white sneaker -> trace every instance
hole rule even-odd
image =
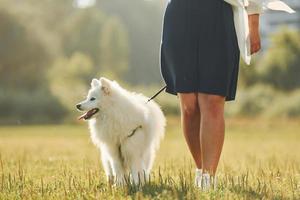
[[[201,185],[202,179],[202,169],[198,169],[198,167],[195,172],[195,186],[201,188],[201,187],[202,183]]]
[[[213,178],[213,189],[216,190],[217,188],[217,178],[216,174]]]
[[[202,174],[202,188],[201,186],[202,190],[206,191],[210,189],[211,185],[211,182],[210,175],[211,174],[206,173]]]
[[[211,175],[207,173],[203,173],[202,176],[202,190],[207,191],[213,188],[215,191],[217,188],[217,177],[215,176],[211,176]]]

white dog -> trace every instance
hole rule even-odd
[[[87,99],[76,105],[77,109],[81,111],[87,111],[79,119],[89,120],[89,126],[93,143],[100,149],[103,167],[109,182],[113,182],[117,185],[121,185],[125,183],[125,177],[131,176],[130,180],[135,184],[142,183],[149,178],[149,174],[155,157],[155,152],[159,146],[160,142],[164,136],[164,132],[166,121],[163,113],[160,108],[153,100],[148,102],[146,97],[141,94],[130,92],[124,89],[115,81],[111,81],[101,76],[100,80],[93,79],[91,83],[91,88],[88,93]]]

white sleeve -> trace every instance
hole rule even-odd
[[[246,8],[246,10],[248,15],[255,14],[261,14],[263,12],[263,8],[262,1],[260,0],[249,0],[249,4]]]

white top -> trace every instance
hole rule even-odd
[[[279,0],[223,0],[226,2],[232,5],[234,16],[234,22],[241,56],[247,65],[249,65],[251,60],[250,44],[249,31],[248,19],[248,15],[253,14],[259,14],[263,13],[263,11],[267,9],[284,11],[290,13],[295,13],[295,11],[288,6],[288,5],[283,2]]]

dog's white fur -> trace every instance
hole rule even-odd
[[[149,178],[149,174],[152,167],[155,156],[155,151],[158,149],[160,142],[164,136],[166,121],[163,113],[158,105],[152,100],[146,103],[148,99],[144,95],[128,91],[120,86],[116,81],[112,81],[101,76],[100,80],[94,78],[91,83],[91,88],[88,93],[86,100],[80,103],[82,110],[86,111],[97,107],[101,110],[93,116],[89,121],[89,126],[93,143],[100,149],[103,167],[109,182],[114,181],[116,185],[121,185],[125,183],[124,177],[130,175],[131,179],[135,184],[142,183]],[[130,136],[135,128],[135,133]],[[91,97],[96,98],[91,101]],[[140,129],[136,127],[141,126]]]

